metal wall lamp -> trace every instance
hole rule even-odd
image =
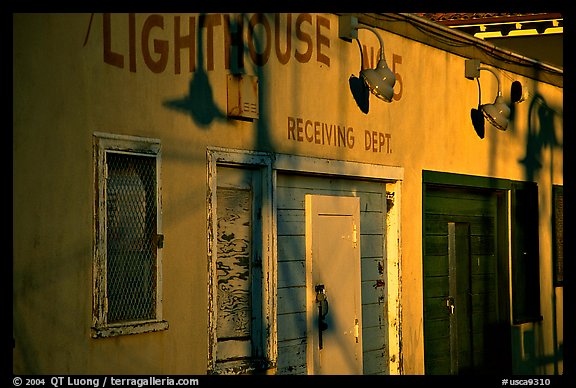
[[[380,45],[379,58],[375,69],[362,69],[360,75],[364,83],[369,88],[370,92],[380,99],[387,102],[391,102],[393,97],[396,78],[394,74],[387,65],[384,54],[384,44],[382,39],[377,30],[369,26],[359,24],[357,18],[353,16],[344,15],[339,17],[339,37],[349,42],[354,39],[358,39],[358,29],[364,29],[369,30],[377,36]]]
[[[506,130],[509,122],[510,113],[510,109],[502,96],[501,83],[498,74],[490,68],[482,67],[480,65],[480,61],[475,59],[469,59],[465,61],[465,77],[470,80],[477,79],[479,91],[479,100],[478,109],[491,124],[500,130]],[[485,70],[490,72],[496,77],[498,85],[498,93],[493,103],[489,104],[481,104],[481,96],[479,79],[481,70]],[[484,136],[482,127],[482,133],[477,134],[482,138]]]

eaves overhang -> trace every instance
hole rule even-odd
[[[393,33],[445,51],[467,58],[479,59],[481,63],[508,71],[563,88],[563,69],[497,46],[487,41],[409,13],[346,13],[358,18],[361,23]]]

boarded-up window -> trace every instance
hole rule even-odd
[[[260,218],[259,174],[256,170],[220,167],[218,171],[217,200],[217,249],[216,272],[217,291],[216,300],[217,312],[216,325],[217,347],[216,361],[221,362],[244,359],[251,363],[263,355],[263,340],[261,332],[262,314],[262,297],[261,293],[262,281],[260,242]]]
[[[227,341],[238,342],[234,356],[238,357],[251,355],[250,343],[251,325],[251,277],[250,273],[251,249],[251,228],[252,224],[251,215],[251,192],[247,190],[218,189],[218,241],[217,280],[218,286],[217,303],[218,307],[217,324],[218,342],[223,343]],[[223,350],[219,350],[219,358],[229,358],[222,354]]]
[[[277,355],[276,336],[276,266],[273,234],[272,189],[272,178],[271,159],[269,154],[226,149],[208,149],[208,178],[207,209],[209,282],[208,287],[208,374],[221,374],[269,373],[265,370],[275,367]]]

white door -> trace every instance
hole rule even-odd
[[[307,319],[307,349],[308,371],[312,374],[363,374],[360,256],[360,202],[358,197],[306,195],[306,227]]]

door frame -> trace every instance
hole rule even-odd
[[[267,274],[262,285],[263,334],[263,357],[266,363],[265,369],[274,369],[277,361],[277,327],[276,260],[276,227],[273,210],[274,206],[272,180],[272,157],[267,153],[211,147],[207,149],[207,205],[206,209],[207,231],[207,257],[208,275],[207,279],[208,311],[208,329],[207,370],[209,374],[234,373],[247,367],[243,364],[239,366],[233,363],[226,363],[217,366],[217,331],[217,286],[216,282],[217,276],[216,266],[217,258],[217,185],[218,179],[217,172],[218,166],[230,166],[244,168],[257,169],[261,175],[261,233],[262,271]]]
[[[208,320],[207,369],[209,373],[217,373],[215,340],[216,336],[215,296],[215,286],[213,282],[215,278],[216,244],[214,239],[216,235],[216,199],[217,165],[259,167],[263,175],[263,234],[264,243],[269,248],[263,262],[268,268],[269,277],[264,285],[267,316],[266,353],[271,368],[270,373],[274,373],[278,357],[277,320],[277,232],[276,187],[277,173],[309,174],[324,177],[352,178],[378,181],[385,184],[387,207],[385,234],[385,248],[386,268],[384,268],[388,317],[387,328],[388,361],[387,370],[389,374],[403,374],[401,346],[402,339],[401,298],[401,191],[405,168],[401,167],[293,155],[214,147],[207,147],[207,228],[208,300],[209,315]]]
[[[387,208],[385,232],[385,249],[384,254],[386,261],[384,272],[386,279],[385,293],[388,321],[382,324],[387,324],[387,334],[388,356],[387,372],[391,375],[398,375],[403,374],[402,339],[401,288],[402,266],[401,243],[401,213],[402,185],[404,177],[404,168],[400,167],[302,156],[283,154],[274,154],[272,169],[273,176],[272,183],[275,198],[276,193],[276,180],[278,172],[284,173],[307,174],[322,177],[352,178],[356,179],[377,181],[385,184]],[[277,220],[275,207],[274,207],[274,220]]]
[[[476,176],[434,171],[422,170],[422,261],[426,250],[425,242],[426,226],[426,215],[425,211],[427,198],[426,193],[428,188],[455,188],[463,190],[472,190],[483,189],[491,191],[497,195],[496,213],[497,233],[496,237],[498,289],[498,324],[511,328],[511,297],[510,278],[511,274],[510,229],[510,210],[512,181],[507,179]],[[511,371],[512,356],[511,333],[510,329],[505,332],[506,340],[502,345],[502,359],[506,361],[505,369]]]

